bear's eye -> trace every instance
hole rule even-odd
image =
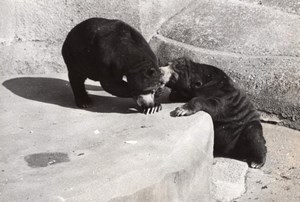
[[[147,75],[149,76],[153,76],[155,74],[156,70],[153,68],[147,70]]]
[[[193,88],[200,88],[202,86],[202,82],[200,81],[196,81],[198,82],[193,82],[192,85]]]

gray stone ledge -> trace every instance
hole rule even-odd
[[[73,97],[66,74],[52,76],[38,75],[34,76],[10,77],[1,77],[0,82],[4,85],[0,85],[1,99],[1,139],[0,144],[1,156],[0,201],[139,201],[207,201],[211,200],[210,187],[213,154],[213,127],[211,118],[207,113],[199,112],[193,116],[176,118],[170,117],[170,112],[181,104],[171,104],[165,103],[161,112],[150,115],[139,114],[132,108],[136,104],[130,99],[123,99],[114,97],[103,91],[97,82],[88,82],[87,87],[95,106],[87,110],[77,109],[74,105]]]

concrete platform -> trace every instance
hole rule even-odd
[[[246,176],[246,191],[240,198],[235,201],[239,202],[267,202],[271,201],[280,202],[293,202],[300,201],[300,154],[300,131],[293,130],[285,127],[268,124],[263,124],[264,135],[267,143],[268,151],[266,165],[259,170],[253,169],[248,169],[248,172]]]
[[[258,109],[269,114],[275,114],[282,122],[286,126],[300,130],[300,87],[300,73],[299,69],[300,57],[300,37],[298,33],[300,32],[300,19],[297,13],[293,14],[268,6],[263,6],[253,3],[247,3],[248,0],[210,0],[202,0],[185,9],[163,24],[156,37],[152,39],[151,44],[160,60],[163,64],[175,58],[187,56],[198,62],[214,65],[222,69],[230,75],[249,95]],[[296,10],[298,6],[295,0],[291,0],[289,4],[281,3],[287,5],[295,5]],[[262,2],[272,2],[267,0]],[[271,1],[274,3],[280,1]]]
[[[170,111],[180,104],[163,104],[163,111],[152,115],[138,114],[134,108],[135,104],[131,99],[122,99],[113,97],[102,90],[97,83],[90,82],[87,87],[95,106],[87,110],[77,109],[74,104],[73,96],[65,75],[44,76],[5,77],[0,79],[1,106],[0,135],[0,201],[170,201],[207,201],[211,200],[210,189],[212,162],[213,131],[211,117],[204,112],[188,117],[174,118],[169,115]]]

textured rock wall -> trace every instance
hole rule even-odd
[[[0,75],[29,74],[38,74],[62,72],[67,71],[60,53],[62,43],[70,29],[80,22],[91,17],[100,17],[121,19],[142,32],[142,33],[148,41],[163,22],[167,20],[192,1],[188,0],[183,3],[178,0],[167,1],[151,0],[104,0],[100,1],[96,0],[89,0],[85,1],[75,0],[2,0],[0,6]]]
[[[124,1],[112,0],[99,1],[95,0],[82,1],[76,0],[54,0],[50,1],[44,0],[2,0],[0,7],[0,59],[0,75],[23,74],[33,74],[65,71],[64,64],[60,53],[61,45],[67,33],[74,25],[87,18],[97,16],[111,18],[119,18],[127,22],[133,26],[139,29],[139,21],[138,0],[128,0]]]

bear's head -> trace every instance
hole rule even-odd
[[[161,80],[163,84],[173,89],[179,89],[177,88],[184,89],[188,89],[190,88],[191,74],[191,68],[192,62],[190,59],[186,58],[179,58],[169,62],[167,66],[160,67],[160,69],[163,75]]]
[[[149,107],[153,107],[155,104],[155,96],[158,90],[163,87],[161,79],[163,75],[161,71],[156,63],[147,62],[143,62],[132,68],[130,70],[126,75],[129,88],[133,97],[136,101],[138,105],[139,106],[145,108]]]

